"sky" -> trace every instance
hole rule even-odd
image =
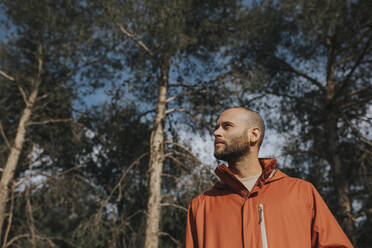
[[[196,133],[192,133],[191,130],[183,129],[179,130],[179,134],[181,143],[188,145],[191,149],[194,154],[204,163],[214,168],[218,166],[218,162],[213,155],[214,147],[213,143],[214,139],[212,134],[206,134],[202,136]],[[280,162],[281,158],[282,148],[285,141],[285,137],[279,134],[273,130],[267,127],[264,141],[260,150],[259,157],[266,157],[277,158]],[[102,104],[110,100],[106,93],[105,94],[105,89],[101,89],[94,94],[86,97],[85,100],[88,105],[97,105]],[[268,114],[262,113],[263,119],[268,118]]]

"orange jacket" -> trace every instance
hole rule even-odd
[[[202,194],[192,200],[189,207],[184,244],[183,248],[256,248],[302,248],[315,247],[319,248],[328,247],[353,247],[321,197],[312,184],[303,180],[290,177],[275,168],[276,159],[259,159],[264,171],[250,192],[244,186],[225,165],[218,166],[215,171],[222,183],[216,184],[213,189]]]

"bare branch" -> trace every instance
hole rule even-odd
[[[367,97],[352,101],[347,102],[339,107],[342,109],[343,109],[357,104],[370,101],[371,99],[372,101],[372,95],[368,96]]]
[[[171,113],[174,112],[179,112],[184,113],[191,118],[196,122],[198,121],[197,117],[196,116],[191,114],[191,112],[183,108],[178,108],[180,109],[174,108],[170,109],[168,109],[165,113],[166,115]]]
[[[353,66],[343,82],[342,81],[341,86],[339,89],[336,94],[337,95],[346,87],[347,83],[350,79],[359,65],[360,65],[370,45],[371,38],[372,36],[371,36],[366,43],[364,49],[363,47],[363,51],[359,54],[358,58],[355,62]]]
[[[175,83],[171,84],[168,84],[168,86],[169,88],[174,87],[180,87],[189,88],[193,88],[197,86],[195,85],[190,85],[179,83],[175,84]]]
[[[286,66],[287,70],[292,72],[306,79],[316,86],[321,90],[324,92],[326,91],[325,87],[319,82],[315,79],[304,73],[298,70],[293,67],[287,62],[284,60],[277,57],[275,57],[276,59]]]
[[[50,246],[50,247],[54,247],[56,246],[55,244],[50,238],[37,235],[35,235],[35,238],[42,240],[43,240],[47,241]]]
[[[185,166],[181,161],[173,156],[172,156],[168,154],[169,155],[164,156],[171,159],[172,160],[183,169],[188,172],[190,172],[190,169]]]
[[[23,183],[25,181],[36,175],[42,175],[46,177],[47,179],[44,181],[38,183],[33,185],[38,185],[43,184],[49,181],[66,174],[72,171],[77,170],[81,168],[86,166],[86,164],[82,164],[68,169],[61,172],[57,174],[52,176],[45,174],[41,173],[33,174],[29,174],[28,176],[24,177],[17,182],[15,183],[15,187],[17,187]]]
[[[156,109],[153,109],[146,111],[140,114],[139,115],[137,119],[139,120],[140,119],[144,116],[150,113],[152,113],[156,111]]]
[[[33,109],[33,110],[44,109],[47,105],[51,103],[50,101],[46,101],[41,104],[37,104],[36,107],[34,104]]]
[[[103,210],[106,207],[114,193],[121,185],[122,182],[132,168],[133,167],[139,163],[148,153],[146,152],[140,156],[130,165],[128,167],[124,172],[119,180],[119,181],[112,190],[109,195],[105,200],[103,203],[95,216],[95,220],[94,223],[96,226],[99,222],[101,218]]]
[[[18,90],[19,90],[21,94],[26,105],[27,106],[29,106],[29,101],[27,96],[24,90],[20,84],[18,82],[17,84]]]
[[[193,153],[189,148],[185,147],[185,146],[175,142],[167,141],[164,143],[168,144],[173,145],[180,148],[188,153],[193,157],[199,161],[200,161]]]
[[[336,67],[342,64],[347,63],[354,60],[354,59],[358,56],[354,54],[345,58],[341,59],[338,61],[334,63],[334,67]]]
[[[20,85],[21,84],[17,83],[18,88],[23,98],[26,105],[28,105],[28,102],[26,94],[24,90]],[[5,78],[11,81],[14,81],[15,83],[15,78],[9,75],[3,71],[0,70],[0,75],[1,75]]]
[[[280,96],[296,100],[296,101],[301,102],[307,105],[310,105],[319,110],[321,109],[312,102],[308,101],[306,101],[304,97],[299,97],[295,96],[282,93],[278,93],[274,92],[271,91],[266,89],[265,92],[265,93],[270,94],[276,96]]]
[[[359,145],[358,144],[358,148],[365,153],[369,155],[372,155],[372,150],[369,150]]]
[[[186,212],[188,211],[188,209],[180,205],[179,205],[172,203],[161,203],[161,206],[169,206],[177,208],[182,210]]]
[[[43,57],[43,52],[42,50],[43,48],[41,44],[39,44],[38,47],[38,65],[37,82],[39,83],[41,82],[41,78],[43,70],[43,60],[42,55]]]
[[[178,143],[169,141],[167,141],[164,143],[171,145],[173,145],[180,148],[188,153],[196,162],[200,164],[204,167],[213,175],[215,175],[214,171],[206,164],[201,161],[191,150],[184,146]]]
[[[171,97],[166,100],[167,104],[168,103],[176,99],[177,98],[184,96],[193,94],[197,92],[199,92],[203,89],[207,87],[205,86],[201,86],[203,87],[198,87],[198,88],[191,91],[189,91],[183,92],[177,95]]]
[[[0,70],[0,75],[1,75],[5,78],[11,81],[15,81],[15,78],[12,77],[6,73],[4,71]]]
[[[9,246],[15,242],[16,241],[20,239],[29,237],[31,235],[29,234],[22,234],[18,235],[14,237],[6,244],[4,244],[3,248],[5,248]]]
[[[161,236],[165,236],[167,237],[177,245],[177,247],[182,247],[182,246],[181,242],[180,242],[168,233],[164,232],[159,232],[158,235]]]
[[[143,213],[141,214],[146,214],[146,211],[144,210],[138,210],[132,214],[125,219],[126,222],[129,223],[129,220],[137,215]]]
[[[142,41],[135,37],[135,35],[131,33],[127,30],[124,27],[124,26],[119,23],[116,23],[116,24],[123,33],[127,36],[134,41],[148,53],[152,56],[153,56],[153,53]]]
[[[8,247],[7,240],[12,224],[12,220],[14,207],[14,195],[15,185],[14,182],[12,186],[11,199],[9,212],[8,219],[8,223],[4,238],[3,243],[3,248],[4,248]]]
[[[115,15],[109,11],[108,12],[108,8],[106,8],[103,0],[99,1],[103,8],[107,13],[107,15],[111,17],[113,22],[118,26],[121,32],[134,41],[150,55],[153,56],[153,52],[140,40],[133,34],[126,29],[123,25],[118,22],[113,19],[115,19]]]
[[[359,131],[348,118],[347,118],[345,113],[341,111],[340,111],[344,120],[345,120],[348,125],[353,131],[362,142],[372,147],[372,141],[370,141],[364,137],[363,137]]]
[[[30,199],[30,196],[31,186],[28,186],[26,190],[26,209],[28,214],[27,217],[28,217],[27,219],[28,225],[30,229],[31,237],[31,242],[33,247],[35,247],[36,243],[35,231],[34,221],[32,207]]]
[[[41,96],[36,99],[38,101],[48,97],[50,95],[47,94],[45,94]]]
[[[162,173],[162,177],[163,176],[167,177],[172,178],[176,181],[178,181],[182,178],[181,177],[177,177],[171,174],[166,173]]]
[[[30,234],[21,234],[14,237],[14,238],[10,240],[7,244],[2,247],[5,248],[11,245],[18,240],[23,238],[27,238],[31,236]],[[50,247],[54,247],[56,246],[55,244],[50,238],[37,235],[35,235],[35,238],[42,240],[46,240],[50,246]]]
[[[11,149],[11,145],[10,145],[9,141],[6,136],[3,129],[2,123],[0,121],[0,131],[2,136],[4,140],[4,141],[9,149]]]
[[[69,122],[71,122],[74,120],[72,118],[69,118],[65,119],[56,119],[46,120],[38,122],[29,122],[28,121],[27,126],[34,125],[43,125],[51,123]]]
[[[361,88],[350,92],[347,96],[349,96],[349,97],[360,93],[370,89],[372,89],[372,86],[368,86]]]

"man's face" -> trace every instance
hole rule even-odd
[[[248,127],[247,123],[246,114],[243,109],[228,109],[222,113],[217,122],[216,128],[213,134],[215,138],[215,148],[214,155],[217,159],[222,160],[229,162],[229,161],[234,160],[248,153],[250,148],[249,149]]]

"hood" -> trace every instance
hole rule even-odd
[[[241,182],[231,171],[224,163],[215,169],[215,173],[219,178],[221,182],[216,183],[213,188],[222,189],[227,189],[232,190],[240,194],[243,191],[248,191],[245,187]],[[259,161],[262,168],[262,173],[257,181],[256,185],[260,188],[264,184],[269,183],[273,181],[278,180],[286,176],[286,175],[275,168],[277,161],[275,158],[259,158]],[[251,190],[254,191],[254,189]]]

